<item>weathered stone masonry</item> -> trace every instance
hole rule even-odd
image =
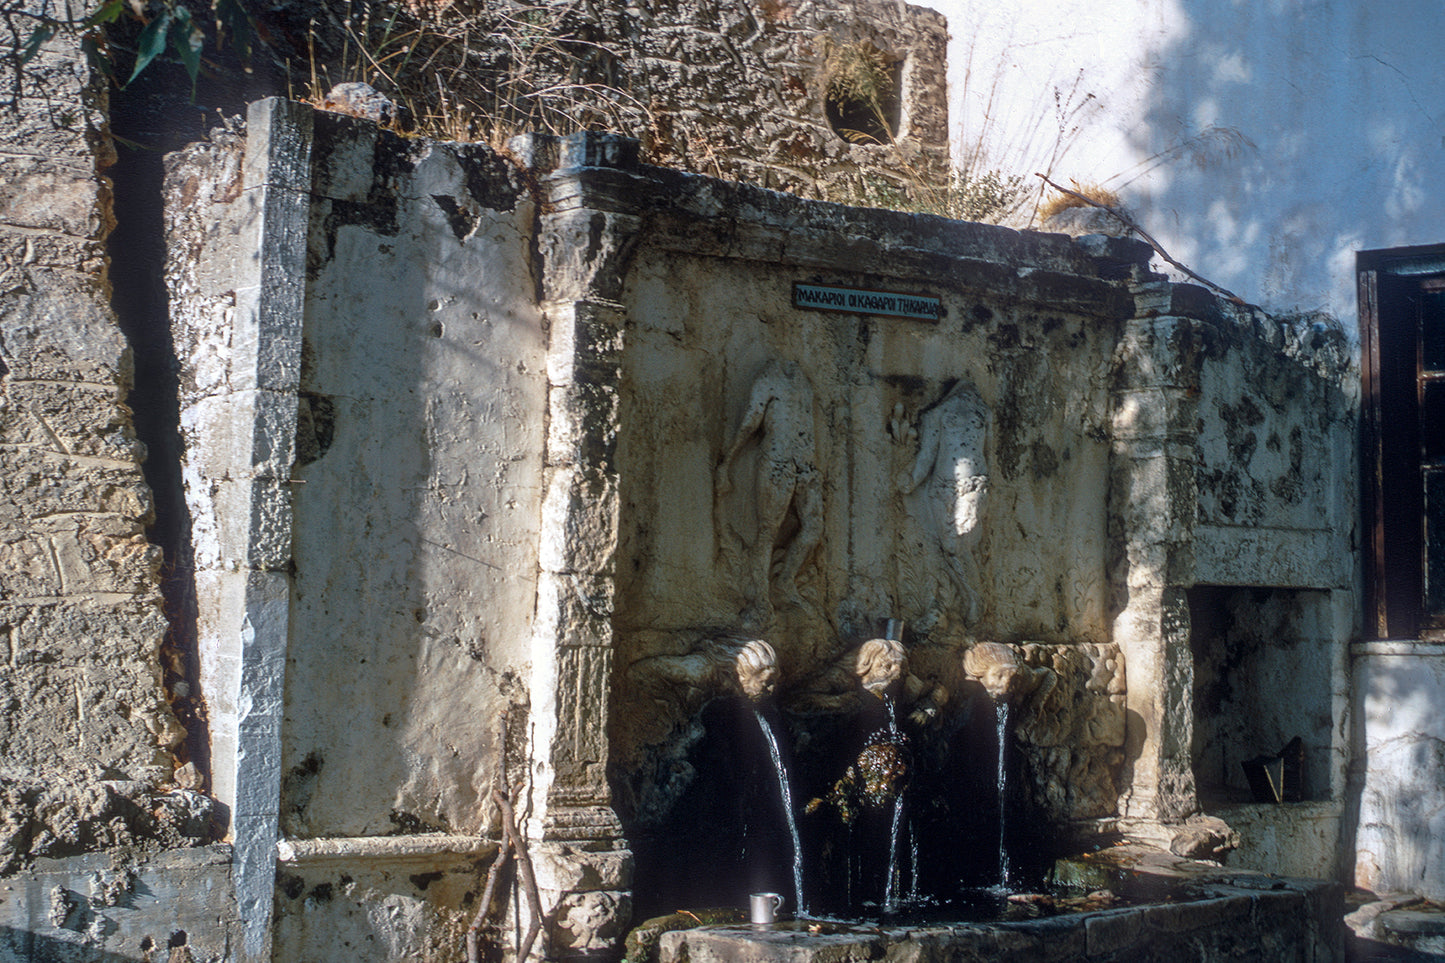
[[[917,670],[948,683],[966,633],[1028,640],[1039,659],[1085,647],[1123,657],[1107,686],[1127,718],[1101,735],[1099,758],[1123,763],[1060,801],[1060,816],[1169,843],[1199,809],[1189,594],[1198,584],[1294,591],[1324,627],[1311,642],[1334,671],[1351,618],[1343,549],[1350,504],[1290,454],[1304,444],[1346,466],[1348,398],[1334,389],[1349,364],[1282,324],[1148,274],[1146,249],[1132,242],[1042,235],[845,208],[637,164],[635,143],[601,135],[515,141],[510,159],[482,147],[401,139],[366,122],[272,100],[254,106],[244,137],[221,133],[169,161],[169,281],[182,382],[188,497],[195,523],[203,695],[211,709],[212,790],[228,812],[237,850],[210,848],[206,874],[238,907],[193,930],[195,953],[242,959],[305,959],[342,949],[364,959],[454,959],[500,835],[492,789],[516,793],[543,895],[548,953],[582,957],[615,947],[630,911],[637,777],[689,711],[639,694],[628,667],[741,626],[776,641],[788,689],[887,613],[926,627]],[[713,475],[759,371],[781,356],[811,380],[825,540],[798,569],[797,594],[755,598],[718,548]],[[994,410],[990,526],[977,621],[930,610],[938,573],[894,567],[919,541],[920,516],[894,494],[894,474],[912,461],[896,418],[915,418],[965,375]],[[796,312],[788,298],[796,281],[939,295],[943,322]],[[1325,769],[1319,805],[1338,806],[1344,711],[1333,693],[1306,706],[1327,720],[1307,733]],[[51,935],[43,889],[27,883],[24,926]],[[1249,459],[1213,449],[1198,424],[1223,420]],[[106,946],[134,953],[141,934],[124,929]],[[1310,418],[1290,407],[1300,390],[1314,391]],[[524,914],[491,937],[509,946]]]
[[[154,856],[156,849],[191,846],[210,838],[211,803],[199,793],[175,785],[176,749],[185,737],[162,686],[160,649],[168,627],[160,590],[161,549],[146,540],[153,502],[140,470],[145,451],[136,438],[126,400],[133,374],[131,352],[111,310],[105,244],[113,226],[110,186],[102,171],[115,159],[107,128],[106,97],[66,38],[55,38],[30,62],[31,95],[0,126],[0,665],[0,956],[27,959],[33,954],[86,953],[106,938],[138,947],[144,939],[162,945],[178,927],[196,927],[196,949],[220,954],[227,942],[232,912],[226,847]]]
[[[73,119],[71,128],[57,128],[43,103],[35,102],[0,134],[6,156],[0,182],[0,428],[0,526],[0,638],[4,638],[3,713],[0,736],[7,824],[0,845],[0,871],[31,853],[83,848],[104,825],[89,825],[109,803],[98,778],[157,786],[170,780],[173,748],[182,736],[161,690],[157,652],[165,629],[159,594],[160,553],[143,534],[153,507],[139,468],[145,453],[135,438],[124,402],[131,378],[130,353],[109,306],[104,244],[111,227],[109,187],[100,170],[113,155],[106,140],[103,96],[59,49],[43,54],[41,72]],[[68,770],[75,776],[58,784],[49,774]]]

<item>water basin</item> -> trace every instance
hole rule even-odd
[[[1341,886],[1327,881],[1283,878],[1179,858],[1146,846],[1121,846],[1095,855],[1060,861],[1069,882],[1082,888],[1104,882],[1117,901],[1090,908],[1086,900],[1075,909],[1054,905],[1049,914],[1025,919],[1009,918],[1009,899],[978,892],[961,905],[932,907],[908,924],[890,919],[871,923],[799,918],[760,928],[745,924],[705,926],[662,933],[649,959],[665,963],[834,963],[841,961],[894,961],[898,963],[1036,961],[1056,963],[1130,963],[1156,960],[1167,963],[1255,960],[1273,963],[1333,963],[1344,960]],[[950,920],[929,918],[950,909],[963,914]]]

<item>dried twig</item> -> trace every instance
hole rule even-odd
[[[512,803],[498,791],[493,789],[492,796],[501,811],[506,837],[516,855],[519,868],[519,882],[525,889],[531,916],[530,926],[518,949],[516,958],[519,963],[524,963],[542,926],[543,910],[532,864],[516,825]]]
[[[508,840],[504,837],[497,857],[491,865],[476,917],[468,930],[466,941],[467,963],[480,963],[480,939],[496,888],[500,874],[512,855]]]
[[[1061,186],[1042,173],[1035,174],[1046,184],[1093,207],[1101,209],[1116,219],[1146,242],[1164,260],[1190,278],[1217,292],[1236,304],[1245,305],[1245,301],[1236,294],[1205,278],[1175,259],[1163,248],[1161,244],[1139,225],[1116,208],[1098,202],[1084,194]]]

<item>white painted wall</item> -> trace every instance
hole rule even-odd
[[[1356,647],[1354,671],[1356,713],[1364,747],[1353,762],[1362,788],[1356,849],[1355,884],[1378,893],[1409,892],[1437,901],[1445,898],[1445,793],[1440,776],[1445,767],[1445,658],[1445,646],[1375,641]]]
[[[1326,310],[1355,328],[1354,254],[1357,250],[1445,241],[1445,198],[1431,190],[1430,173],[1445,163],[1445,61],[1437,55],[1445,35],[1445,7],[1432,0],[1402,0],[1390,4],[1340,0],[1060,0],[1050,3],[993,3],[982,0],[935,0],[926,4],[949,17],[950,111],[958,146],[981,145],[988,165],[1028,175],[1042,170],[1061,182],[1100,183],[1115,190],[1173,256],[1208,278],[1273,311]]]

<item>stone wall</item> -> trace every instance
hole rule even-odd
[[[894,203],[939,201],[948,185],[950,144],[946,82],[947,23],[936,11],[894,0],[852,0],[823,4],[797,0],[696,0],[650,5],[542,3],[523,5],[506,0],[477,0],[455,4],[401,3],[390,31],[376,14],[349,21],[356,34],[366,33],[378,52],[394,49],[397,36],[415,29],[416,49],[411,56],[388,58],[384,70],[374,71],[356,56],[357,38],[345,36],[323,5],[299,2],[272,13],[274,49],[293,61],[293,77],[306,77],[313,68],[333,82],[366,80],[411,110],[411,123],[438,112],[437,79],[445,78],[448,118],[435,135],[455,138],[470,123],[470,137],[499,144],[511,132],[605,129],[637,137],[649,162],[818,198]],[[828,104],[839,51],[868,52],[888,79],[878,105],[890,130],[867,135],[875,118],[872,107],[859,107],[850,118]],[[315,47],[288,46],[288,38],[314,37]]]
[[[1168,841],[1199,806],[1194,770],[1195,662],[1188,592],[1197,585],[1294,591],[1310,607],[1308,639],[1333,668],[1352,619],[1338,471],[1294,454],[1301,448],[1338,453],[1350,403],[1334,344],[1149,275],[1144,245],[1119,239],[1069,238],[830,205],[637,163],[637,144],[617,137],[521,138],[507,152],[398,137],[364,121],[270,100],[253,107],[243,136],[222,131],[167,163],[168,249],[199,608],[200,695],[209,707],[212,791],[229,816],[236,926],[219,935],[237,959],[306,958],[349,943],[358,958],[454,957],[501,836],[492,789],[513,796],[537,872],[547,952],[576,958],[605,951],[621,937],[633,888],[633,844],[649,808],[673,803],[702,706],[720,692],[716,675],[649,683],[657,665],[691,666],[741,637],[765,637],[777,648],[783,706],[799,718],[856,692],[851,656],[888,619],[903,620],[916,694],[942,688],[940,727],[980,702],[962,671],[961,654],[981,638],[1014,643],[1030,666],[1064,678],[1057,692],[1098,701],[1099,711],[1051,711],[1020,731],[1051,816]],[[1329,695],[1286,693],[1308,712],[1330,802],[1338,799],[1343,720],[1331,667]],[[6,394],[39,366],[34,303],[5,320]],[[816,311],[798,285],[872,293],[870,310]],[[909,318],[873,310],[899,294],[937,307]],[[1229,515],[1225,495],[1236,489],[1270,519]],[[507,947],[532,915],[525,908],[495,939]],[[1296,547],[1321,553],[1301,567]]]
[[[415,839],[425,865],[395,897],[423,912],[449,885],[427,891],[436,863],[472,866],[480,836],[501,831],[489,794],[526,778],[525,755],[504,772],[507,751],[524,753],[528,729],[527,658],[536,588],[536,525],[541,495],[544,340],[531,282],[533,201],[516,171],[487,149],[409,141],[347,117],[292,109],[273,101],[253,111],[245,139],[226,136],[172,158],[167,183],[174,330],[183,362],[182,403],[187,496],[195,522],[203,688],[210,707],[216,794],[233,812],[238,888],[250,955],[268,953],[273,898],[284,912],[299,896],[273,886],[277,838],[295,840],[285,873],[304,892],[333,891],[337,902],[276,933],[283,958],[344,940],[353,888],[387,884],[386,865],[417,861],[404,842]],[[453,948],[465,927],[449,899],[451,914],[436,922]],[[361,840],[312,857],[305,843],[316,838]],[[450,849],[425,834],[461,833]],[[416,938],[443,953],[425,926]],[[388,837],[379,851],[365,840]]]
[[[175,749],[185,737],[162,687],[160,650],[167,628],[160,595],[161,551],[145,539],[153,504],[140,469],[146,450],[136,439],[125,403],[132,375],[130,350],[110,308],[105,243],[113,225],[109,184],[101,171],[115,158],[108,134],[104,90],[90,75],[72,42],[57,37],[30,63],[26,97],[0,127],[0,145],[7,159],[0,180],[0,639],[6,670],[0,678],[0,874],[14,872],[38,856],[59,856],[159,839],[175,846],[196,830],[179,814],[190,802],[153,804],[152,795],[174,787]]]
[[[792,0],[757,4],[725,2],[686,2],[669,11],[616,8],[603,15],[603,35],[618,40],[625,51],[621,66],[626,86],[647,102],[654,115],[648,130],[627,131],[642,137],[650,162],[814,197],[906,196],[912,187],[925,196],[947,185],[950,141],[945,82],[947,30],[944,18],[933,10],[893,0],[851,0],[820,5]],[[897,73],[887,98],[896,101],[891,144],[850,137],[828,118],[828,46],[870,44]]]
[[[211,850],[157,852],[211,840],[213,803],[196,789],[200,776],[177,755],[185,737],[162,682],[162,647],[169,629],[161,598],[161,550],[146,540],[154,506],[140,466],[147,453],[136,437],[126,402],[133,374],[131,350],[111,309],[106,242],[114,224],[109,183],[102,172],[114,161],[103,86],[94,81],[73,41],[62,36],[45,43],[26,69],[22,98],[0,124],[0,382],[0,729],[0,955],[21,959],[139,959],[151,948],[187,945],[186,929],[195,931],[195,960],[225,957],[229,909],[228,854]]]
[[[176,342],[183,347],[189,495],[198,535],[205,684],[211,687],[217,790],[232,808],[245,945],[290,955],[339,940],[442,954],[471,912],[464,878],[488,865],[498,830],[490,788],[516,793],[539,874],[551,952],[581,956],[612,944],[628,914],[633,844],[685,792],[701,708],[726,688],[707,661],[738,638],[765,637],[777,648],[783,707],[821,735],[817,706],[848,703],[853,650],[890,618],[904,621],[917,692],[944,689],[942,726],[973,710],[960,656],[979,638],[1018,641],[1026,663],[1061,679],[1054,707],[1018,730],[1049,816],[1175,842],[1201,803],[1195,788],[1196,661],[1188,596],[1203,572],[1215,587],[1297,587],[1331,694],[1351,611],[1337,554],[1288,569],[1296,540],[1343,538],[1333,472],[1297,455],[1302,446],[1337,452],[1350,405],[1337,345],[1148,275],[1143,244],[1052,236],[832,206],[638,164],[634,142],[599,136],[515,141],[509,160],[486,149],[399,139],[368,123],[272,101],[254,107],[244,143],[224,136],[171,162]],[[1344,709],[1301,684],[1282,696],[1308,711],[1323,800],[1338,802]],[[938,299],[935,318],[809,309],[796,284]],[[366,909],[379,899],[409,920],[406,939]],[[1277,524],[1228,514],[1236,488]]]
[[[1199,809],[1197,766],[1206,782],[1220,783],[1220,764],[1208,748],[1230,724],[1249,735],[1232,748],[1231,774],[1242,756],[1276,751],[1294,734],[1308,740],[1318,797],[1343,805],[1348,720],[1346,650],[1357,620],[1353,569],[1355,368],[1338,329],[1273,318],[1186,285],[1150,285],[1135,295],[1139,313],[1122,342],[1114,412],[1115,472],[1110,496],[1120,501],[1113,588],[1121,606],[1113,630],[1128,667],[1132,730],[1142,742],[1130,765],[1122,815],[1179,818]],[[1234,703],[1232,720],[1200,715],[1219,712],[1222,678],[1212,633],[1233,617],[1256,634],[1249,678],[1289,677],[1287,689],[1273,689],[1259,681],[1254,700]],[[1270,591],[1229,593],[1228,586],[1319,590],[1295,593],[1281,604],[1300,606],[1289,626],[1315,676],[1309,684],[1294,669],[1288,640],[1261,631]],[[1336,867],[1338,832],[1332,832],[1315,853],[1311,869],[1326,875]],[[1267,862],[1245,839],[1240,859]],[[1228,599],[1257,607],[1227,617]],[[1217,796],[1206,803],[1211,812],[1222,804]]]

